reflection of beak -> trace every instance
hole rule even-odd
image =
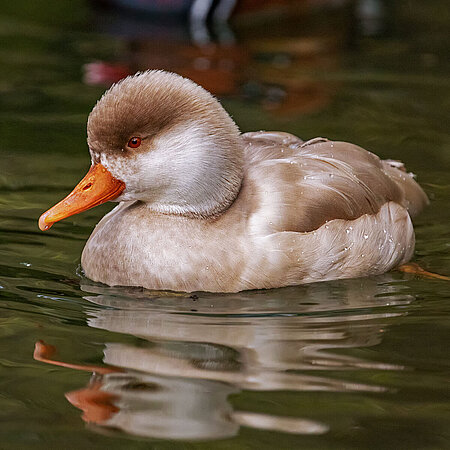
[[[117,198],[125,188],[125,183],[113,177],[111,173],[101,164],[94,164],[90,169],[84,178],[81,180],[70,194],[42,215],[39,220],[39,228],[43,231],[48,230],[54,223],[72,215],[79,213],[110,200]]]
[[[91,365],[85,365],[68,363],[61,361],[54,360],[53,357],[56,352],[56,348],[53,346],[48,344],[41,340],[40,340],[35,343],[35,348],[33,356],[36,361],[39,361],[57,366],[64,367],[72,369],[85,371],[94,372],[98,374],[107,374],[111,373],[124,372],[121,368],[112,366],[106,367]]]
[[[118,400],[117,396],[101,390],[102,384],[101,382],[94,382],[87,388],[69,392],[64,395],[70,403],[84,412],[82,418],[86,423],[102,424],[108,420],[116,413],[120,411],[119,407],[115,406],[114,402]]]

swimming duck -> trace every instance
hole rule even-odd
[[[40,230],[47,230],[57,221],[108,201],[116,201],[120,204],[104,217],[94,229],[82,253],[81,262],[85,275],[90,279],[110,285],[138,286],[155,290],[229,292],[251,289],[272,288],[334,279],[359,277],[384,273],[406,262],[413,256],[415,238],[411,220],[428,202],[426,195],[400,162],[380,159],[375,155],[353,144],[317,138],[305,142],[293,135],[281,132],[251,132],[242,134],[230,116],[212,95],[189,79],[163,71],[147,71],[126,78],[111,87],[96,104],[88,118],[87,130],[92,166],[87,174],[67,197],[43,214],[39,220]]]

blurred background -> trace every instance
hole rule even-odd
[[[416,261],[429,270],[450,275],[450,157],[449,6],[445,0],[39,0],[1,1],[0,22],[0,448],[125,448],[129,449],[166,448],[321,448],[445,448],[450,445],[447,379],[448,361],[449,283],[394,273],[365,280],[351,280],[230,296],[173,297],[97,286],[79,276],[79,255],[93,227],[112,204],[104,205],[63,221],[45,234],[36,229],[39,215],[69,192],[90,166],[86,142],[86,119],[95,102],[111,84],[130,74],[147,69],[167,69],[193,79],[219,98],[243,132],[262,129],[288,131],[306,140],[318,136],[353,142],[384,157],[402,160],[417,177],[431,199],[431,206],[416,220]],[[49,364],[32,359],[35,342],[42,339],[56,348],[41,345]],[[71,368],[52,365],[51,359],[77,364]],[[95,366],[113,366],[109,373],[96,371]]]
[[[156,68],[170,70],[191,78],[221,98],[244,132],[256,129],[281,129],[299,134],[304,139],[320,135],[357,142],[385,155],[392,155],[392,149],[409,145],[409,164],[435,164],[443,157],[448,164],[448,158],[438,150],[448,143],[441,105],[448,106],[447,86],[448,52],[448,9],[445,1],[325,0],[66,0],[39,2],[17,1],[3,3],[0,21],[2,69],[1,73],[2,119],[1,139],[11,151],[34,150],[43,135],[35,131],[36,121],[56,138],[52,141],[45,136],[45,151],[62,151],[60,138],[76,142],[72,152],[84,152],[84,126],[87,114],[104,89],[121,78],[136,71]]]

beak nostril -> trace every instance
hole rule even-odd
[[[83,190],[84,191],[90,189],[92,187],[92,183],[89,183],[82,188]]]

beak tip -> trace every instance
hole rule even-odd
[[[46,220],[48,214],[48,210],[47,212],[41,215],[38,222],[39,229],[42,231],[46,231],[50,229],[53,224],[54,223],[48,223]]]

